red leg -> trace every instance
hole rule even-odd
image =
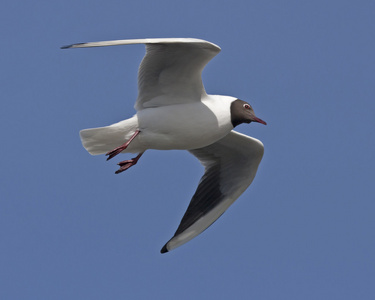
[[[132,141],[140,132],[139,130],[136,130],[134,134],[133,134],[129,140],[120,146],[107,153],[106,152],[106,156],[108,156],[107,160],[108,160],[114,157],[120,153],[128,147],[128,146]]]
[[[120,167],[121,168],[114,173],[118,174],[126,170],[135,165],[143,154],[145,152],[140,152],[136,157],[129,160],[122,161],[117,164],[120,166]]]

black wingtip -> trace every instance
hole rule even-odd
[[[60,47],[60,49],[67,49],[72,47],[72,45],[68,45]]]
[[[77,46],[85,44],[86,43],[76,43],[78,44],[73,44],[60,47],[60,49],[66,49],[73,48],[77,48]]]
[[[166,246],[168,246],[166,245],[168,244],[164,245],[162,249],[161,248],[160,253],[163,253],[161,254],[169,252]]]

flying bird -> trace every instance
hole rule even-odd
[[[135,44],[146,44],[146,53],[138,70],[138,96],[135,103],[136,114],[132,117],[109,126],[82,130],[80,136],[84,148],[92,155],[106,154],[108,161],[120,153],[137,153],[136,157],[117,163],[120,167],[115,173],[120,173],[135,165],[147,149],[168,150],[174,149],[187,150],[199,160],[206,170],[174,235],[161,249],[161,254],[170,251],[182,245],[197,236],[218,219],[239,196],[248,188],[255,176],[264,152],[263,144],[259,140],[232,130],[237,126],[243,123],[257,122],[266,125],[264,121],[258,118],[250,104],[234,97],[207,94],[202,82],[201,73],[208,62],[221,51],[220,47],[207,41],[190,38],[152,38],[150,39],[135,39],[82,43],[61,47],[62,49]]]

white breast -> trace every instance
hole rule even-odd
[[[139,128],[141,132],[139,136],[139,142],[147,148],[152,149],[165,150],[178,149],[183,150],[200,148],[211,144],[222,138],[230,132],[233,128],[230,117],[230,104],[233,98],[231,97],[225,97],[209,96],[200,102],[166,106],[144,109],[138,112]]]

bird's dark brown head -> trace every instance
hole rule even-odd
[[[240,124],[243,123],[247,123],[256,122],[261,123],[265,125],[267,125],[268,124],[264,121],[256,117],[253,109],[250,104],[242,100],[237,99],[232,102],[230,108],[231,116],[231,120],[233,127],[235,127]]]

